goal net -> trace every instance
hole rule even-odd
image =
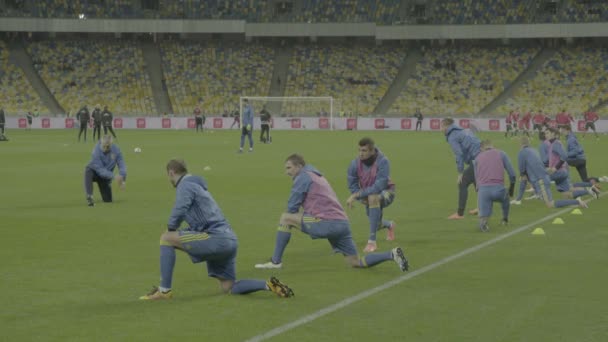
[[[259,122],[260,113],[264,107],[271,115],[274,126],[280,128],[322,129],[334,130],[334,115],[335,105],[333,97],[273,97],[251,96],[241,96],[239,100],[239,110],[242,120],[242,114],[245,107],[244,100],[248,99],[249,104],[253,107],[255,122]]]

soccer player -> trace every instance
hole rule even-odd
[[[86,198],[88,206],[94,206],[93,193],[93,182],[97,182],[98,186],[103,202],[112,202],[112,194],[111,183],[114,178],[123,190],[126,185],[126,165],[119,147],[113,143],[113,139],[108,135],[104,135],[94,147],[91,159],[85,168],[84,181],[84,185],[86,194]],[[119,174],[114,177],[114,170],[117,165],[119,169]]]
[[[94,130],[93,135],[94,141],[97,132],[97,140],[101,138],[101,130],[102,118],[100,106],[101,105],[97,104],[92,114],[92,117],[94,126],[93,130]]]
[[[347,173],[347,183],[351,194],[346,203],[349,208],[352,208],[354,201],[357,200],[361,201],[365,206],[369,222],[370,234],[364,252],[374,252],[377,248],[376,236],[377,230],[383,229],[387,229],[387,234],[386,239],[390,241],[395,240],[395,222],[383,219],[383,209],[387,207],[394,201],[395,195],[395,185],[390,178],[390,162],[379,149],[375,147],[375,143],[371,138],[365,137],[360,140],[358,144],[358,157],[350,163]]]
[[[240,114],[238,110],[235,110],[232,115],[234,119],[232,124],[231,125],[230,129],[231,129],[235,126],[233,125],[237,125],[237,129],[240,129],[241,127]]]
[[[90,119],[90,114],[88,109],[86,105],[81,108],[77,114],[77,119],[79,120],[80,124],[80,128],[78,136],[78,140],[80,143],[81,136],[83,132],[84,134],[84,142],[86,142],[86,139],[88,126]]]
[[[594,112],[589,111],[585,113],[584,114],[585,126],[585,130],[583,134],[583,138],[585,137],[587,132],[589,129],[593,130],[596,139],[599,139],[599,136],[596,130],[595,123],[599,118],[598,114]]]
[[[116,138],[116,135],[113,129],[113,113],[108,110],[108,106],[104,106],[104,109],[102,113],[102,122],[104,130],[104,135],[106,135],[108,131],[111,133],[114,138]]]
[[[243,120],[242,124],[243,124],[239,151],[237,152],[242,154],[245,141],[245,136],[247,136],[249,140],[249,152],[253,152],[253,140],[252,136],[253,126],[253,120],[254,114],[253,107],[249,103],[248,99],[244,99]]]
[[[530,138],[525,136],[520,139],[521,149],[518,155],[518,165],[520,176],[520,183],[519,192],[517,198],[510,203],[520,205],[527,183],[531,183],[535,191],[545,203],[548,208],[559,208],[567,206],[578,205],[584,208],[588,207],[581,198],[571,199],[553,200],[551,190],[551,180],[543,163],[538,155],[530,145]]]
[[[566,198],[577,198],[588,193],[597,199],[599,198],[599,190],[589,182],[576,183],[571,185],[570,182],[567,160],[567,155],[559,138],[559,131],[554,128],[549,128],[546,133],[551,146],[549,150],[549,166],[547,171],[551,180],[555,182],[556,187],[559,192],[564,194]]]
[[[271,115],[264,105],[261,111],[260,110],[261,128],[260,141],[263,143],[271,143],[270,132]]]
[[[533,116],[532,120],[533,124],[533,130],[536,130],[540,134],[543,128],[545,121],[545,116],[542,112],[542,110],[540,110]]]
[[[525,135],[529,136],[530,124],[530,120],[531,122],[532,115],[530,111],[529,111],[525,113],[525,114],[521,119],[519,123],[520,128],[523,132]]]
[[[509,136],[513,136],[513,131],[512,133],[513,125],[513,111],[510,111],[505,120],[506,125],[505,138]]]
[[[272,291],[280,297],[291,297],[295,294],[288,286],[282,283],[276,277],[271,277],[268,281],[260,280],[236,280],[236,258],[238,246],[238,240],[230,225],[209,191],[206,181],[200,177],[189,174],[184,160],[169,160],[166,168],[169,181],[176,189],[176,196],[175,203],[168,221],[167,231],[162,234],[160,240],[160,270],[161,278],[159,287],[154,286],[150,292],[139,299],[144,300],[160,300],[172,298],[172,281],[174,268],[176,260],[176,249],[187,253],[193,263],[206,262],[208,276],[218,279],[221,288],[224,293],[239,294],[246,294],[259,291]],[[187,228],[180,229],[180,225],[184,221],[188,224]]]
[[[416,113],[415,111],[414,117],[417,119],[415,129],[416,131],[421,130],[422,126],[423,118],[422,112],[421,114],[420,108],[416,108]]]
[[[0,135],[4,135],[5,131],[5,121],[6,123],[5,113],[3,108],[0,108]]]
[[[287,211],[281,215],[276,238],[274,253],[269,262],[254,265],[259,269],[277,269],[282,268],[282,257],[294,229],[300,230],[314,239],[327,239],[335,252],[342,254],[349,265],[356,268],[367,268],[391,260],[396,262],[401,271],[408,271],[409,263],[401,248],[397,247],[387,252],[371,253],[359,258],[352,236],[348,218],[333,189],[326,179],[320,172],[311,165],[307,165],[303,157],[297,154],[293,154],[286,158],[285,167],[286,174],[294,179],[287,205]]]
[[[200,131],[203,132],[203,119],[201,115],[201,111],[199,107],[196,107],[193,113],[195,118],[196,130],[196,132],[198,132],[200,127]]]
[[[508,219],[510,206],[509,197],[513,195],[516,177],[515,172],[509,158],[503,151],[495,149],[490,140],[484,140],[480,145],[480,152],[475,159],[475,179],[478,192],[479,227],[482,232],[489,232],[488,220],[492,213],[493,202],[500,202],[502,206],[502,213],[503,215],[501,223],[504,225],[508,223]],[[505,169],[509,176],[510,185],[508,193],[504,185],[504,173]]]
[[[26,115],[27,122],[27,126],[26,130],[31,130],[32,122],[33,124],[33,120],[34,114],[33,116],[32,112],[28,112]],[[86,133],[85,135],[85,142],[86,140]]]
[[[474,169],[472,163],[480,151],[480,140],[469,130],[465,130],[454,123],[453,118],[444,118],[441,123],[441,128],[449,145],[451,146],[455,159],[458,173],[457,182],[459,188],[457,212],[448,217],[448,219],[463,219],[468,196],[468,186],[475,183]],[[474,209],[469,213],[476,214],[478,210]],[[465,170],[465,163],[467,166]]]
[[[567,158],[566,160],[568,165],[576,168],[578,172],[582,182],[589,182],[594,185],[600,182],[600,179],[593,177],[588,177],[586,165],[586,157],[583,148],[578,141],[570,125],[564,125],[560,130],[560,134],[566,135],[567,147]]]

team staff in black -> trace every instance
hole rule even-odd
[[[417,108],[415,113],[414,116],[417,119],[415,129],[417,131],[422,129],[422,125],[423,117],[422,113],[421,113],[419,108]]]
[[[100,106],[98,103],[92,113],[93,125],[94,123],[93,132],[93,138],[97,140],[101,138],[101,111]],[[95,138],[96,136],[96,132],[97,134],[97,138]]]
[[[84,140],[86,143],[86,139],[88,126],[90,119],[90,114],[88,109],[86,105],[81,108],[77,114],[77,119],[79,120],[80,124],[80,128],[78,136],[78,140],[80,143],[81,136],[84,131]]]
[[[101,114],[102,122],[104,130],[104,135],[107,135],[108,130],[110,132],[115,139],[116,135],[114,131],[112,126],[113,122],[113,114],[109,111],[107,106],[104,106],[104,110]]]
[[[199,107],[197,107],[194,111],[195,122],[196,126],[196,132],[198,132],[200,127],[200,131],[203,132],[203,127],[205,119],[204,115],[201,114],[201,111]]]
[[[5,129],[5,113],[3,109],[4,108],[0,108],[0,135],[4,135]]]
[[[271,143],[270,132],[271,115],[266,108],[265,104],[260,112],[261,116],[261,130],[260,141],[264,143]]]

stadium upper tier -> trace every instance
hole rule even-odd
[[[404,61],[406,54],[405,48],[388,46],[362,46],[355,48],[344,45],[330,45],[324,46],[296,46],[289,67],[285,96],[332,96],[336,101],[334,111],[363,114],[371,114],[390,86]],[[294,114],[292,109],[288,106],[283,108],[284,112]]]
[[[39,112],[46,113],[48,110],[41,100],[37,93],[30,84],[21,69],[9,61],[9,50],[6,44],[0,40],[0,108],[4,109],[6,113],[10,115],[30,112],[34,113]]]
[[[274,49],[263,45],[225,42],[163,42],[161,46],[162,65],[170,99],[173,105],[173,109],[176,114],[191,114],[196,106],[200,106],[203,113],[216,115],[228,111],[232,111],[238,107],[239,97],[243,95],[263,96],[269,93],[270,85],[274,63]]]
[[[524,23],[565,22],[589,22],[608,21],[608,2],[604,0],[568,0],[556,1],[554,6],[543,1],[525,0],[442,0],[426,1],[424,10],[418,11],[413,1],[406,2],[399,0],[304,0],[286,1],[287,6],[282,6],[282,2],[269,0],[159,0],[157,8],[142,8],[140,1],[124,0],[107,1],[103,0],[51,0],[47,1],[31,0],[23,0],[12,4],[6,3],[0,16],[26,16],[52,18],[78,18],[81,14],[88,18],[133,18],[245,20],[249,22],[373,22],[386,25],[399,23],[422,22],[434,24],[501,24]]]
[[[107,105],[111,111],[119,115],[130,114],[144,114],[154,113],[155,109],[150,82],[145,68],[141,50],[136,43],[125,41],[58,41],[54,40],[31,43],[26,47],[32,58],[34,66],[60,105],[67,111],[74,113],[83,105],[88,105],[90,109],[98,103],[102,106]]]
[[[389,110],[389,114],[414,114],[417,108],[428,115],[464,115],[477,113],[501,93],[529,64],[532,59],[539,50],[534,48],[441,48],[426,50],[422,58],[416,66],[416,70],[413,76],[407,82],[406,86]]]
[[[512,109],[520,108],[521,111],[541,111],[551,113],[556,113],[565,110],[569,112],[579,114],[598,104],[602,101],[608,100],[608,48],[588,47],[577,47],[575,48],[562,48],[537,71],[534,78],[526,82],[517,89],[513,97],[508,99],[506,104],[496,110],[500,113],[505,113]]]

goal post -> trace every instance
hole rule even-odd
[[[335,107],[334,98],[329,96],[325,97],[308,97],[302,96],[298,97],[290,96],[283,97],[279,96],[275,97],[261,96],[240,96],[239,101],[239,112],[242,118],[245,98],[253,106],[254,116],[258,115],[264,106],[274,119],[279,118],[285,118],[289,120],[291,118],[319,118],[324,117],[329,119],[329,125],[328,129],[334,130],[334,113]]]

